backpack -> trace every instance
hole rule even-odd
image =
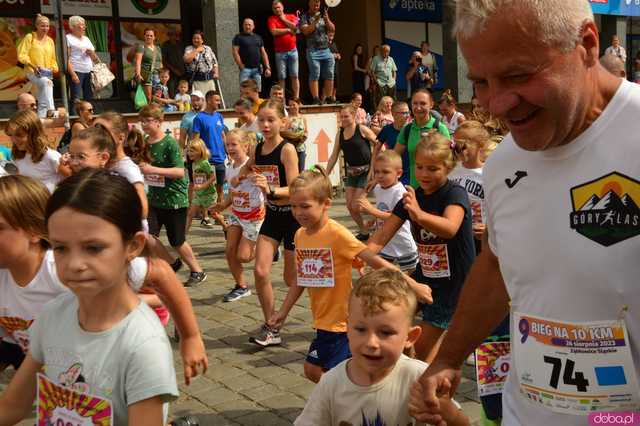
[[[403,128],[402,133],[403,131],[403,137],[404,141],[408,144],[411,126],[412,125],[405,125]],[[441,124],[441,120],[438,117],[432,116],[435,120],[435,121],[431,129],[435,129],[439,132],[439,125]]]

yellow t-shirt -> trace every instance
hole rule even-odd
[[[296,232],[295,238],[297,282],[299,286],[308,287],[314,321],[313,327],[317,329],[334,332],[345,332],[347,328],[346,323],[348,312],[348,302],[352,287],[352,263],[355,257],[366,248],[365,244],[358,240],[345,227],[330,218],[326,225],[316,233],[309,235],[303,227]]]
[[[257,115],[258,112],[261,105],[261,104],[265,102],[265,99],[260,98],[253,104],[253,108],[252,111],[254,115]]]
[[[55,45],[53,39],[46,35],[43,40],[39,41],[34,37],[33,33],[29,33],[23,38],[18,47],[18,60],[25,65],[33,67],[40,67],[48,69],[54,72],[58,72],[58,65],[56,60]]]

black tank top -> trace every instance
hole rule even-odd
[[[280,144],[273,149],[269,154],[263,155],[262,152],[264,141],[257,144],[255,152],[255,164],[260,171],[267,177],[269,184],[279,187],[288,187],[287,181],[288,182],[285,168],[281,160],[281,152],[287,141],[283,140]]]
[[[371,161],[371,151],[369,141],[364,138],[360,130],[360,125],[356,125],[356,126],[353,136],[347,140],[344,139],[344,129],[341,127],[339,138],[340,147],[343,152],[345,160],[348,166],[358,166],[369,165]]]

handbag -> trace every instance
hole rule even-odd
[[[347,176],[352,177],[359,176],[368,172],[370,167],[370,165],[353,166],[346,165],[346,172]]]
[[[90,78],[91,80],[91,86],[94,94],[100,91],[110,84],[115,78],[114,74],[111,71],[108,66],[100,61],[98,61],[93,67]]]
[[[138,84],[134,98],[134,102],[136,110],[140,109],[148,104],[147,98],[145,94],[143,85],[139,84]]]

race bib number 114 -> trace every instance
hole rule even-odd
[[[514,312],[513,317],[514,324],[513,345],[518,382],[521,393],[533,403],[559,413],[584,415],[596,411],[634,411],[640,409],[640,394],[635,367],[632,359],[626,326],[623,320],[571,323],[536,317]]]

